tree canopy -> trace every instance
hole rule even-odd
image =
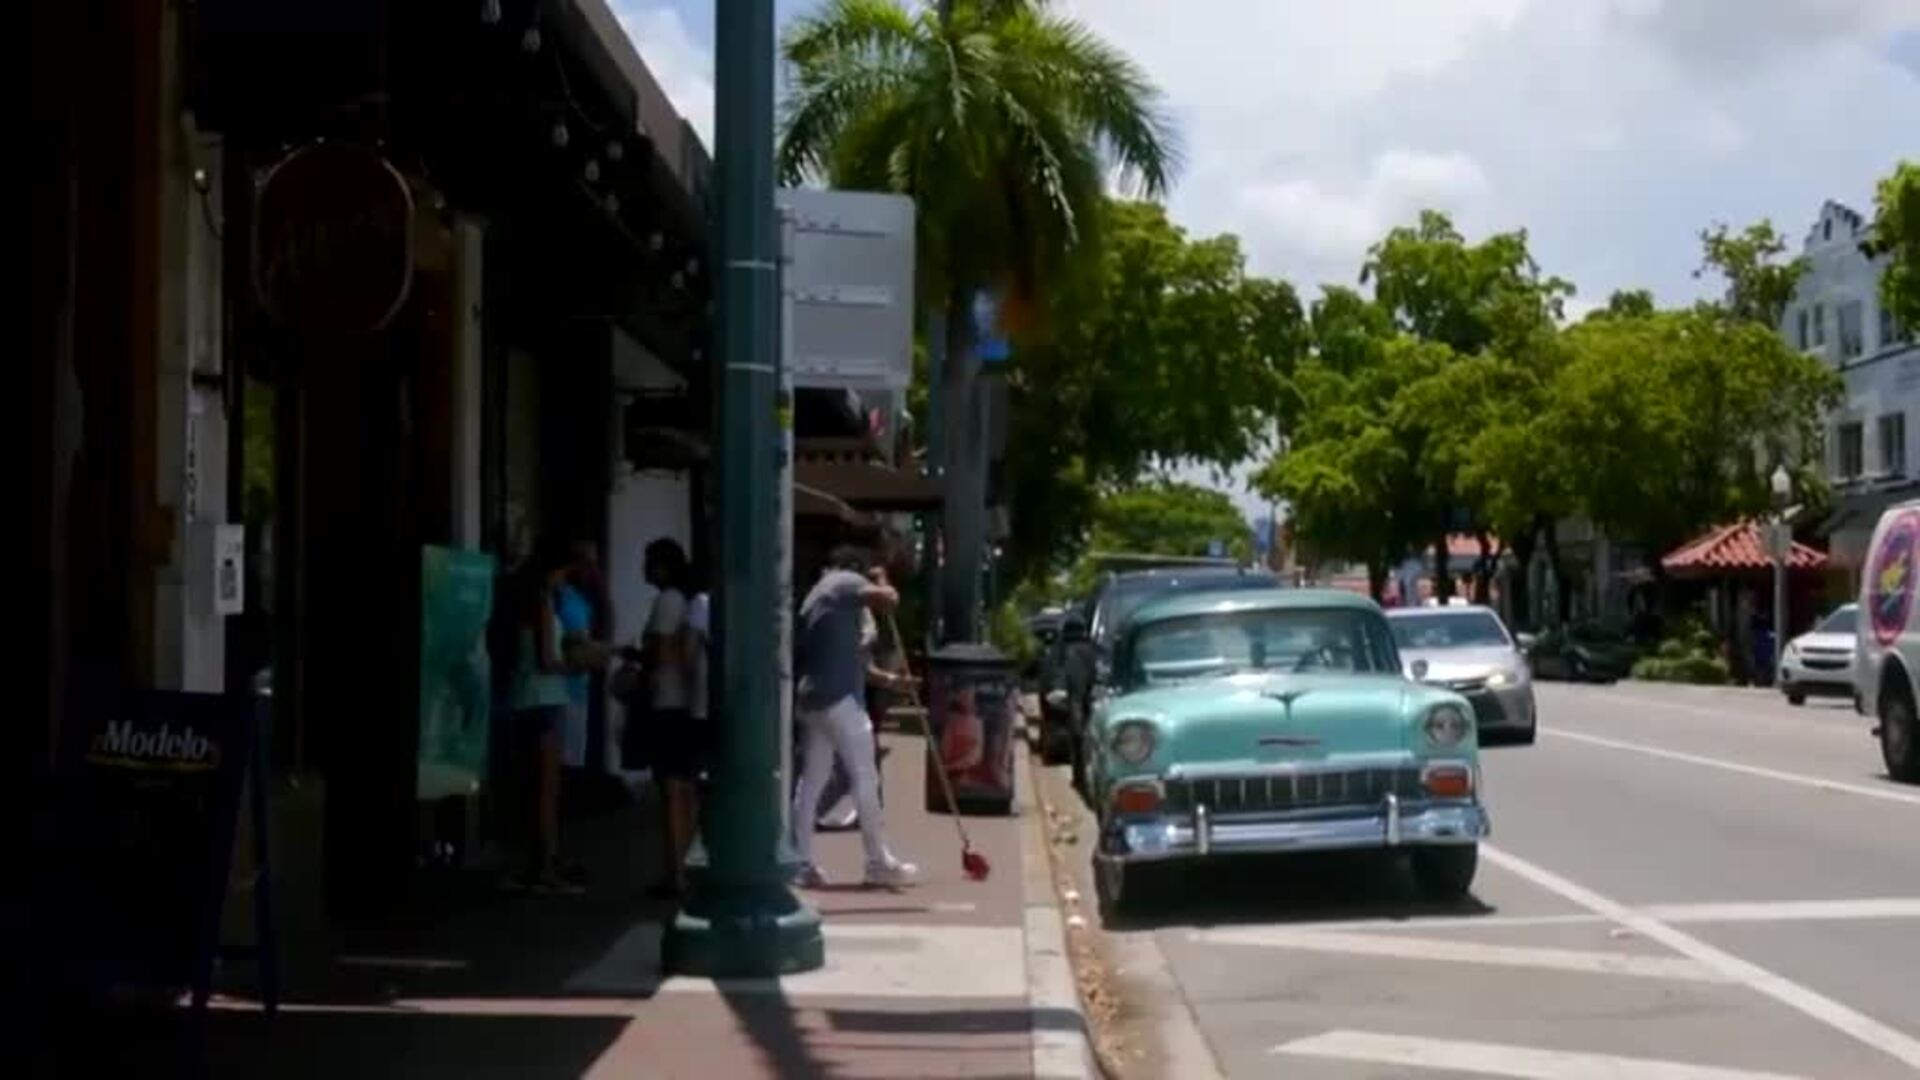
[[[1895,171],[1878,184],[1872,246],[1874,252],[1890,254],[1890,262],[1880,281],[1881,302],[1909,332],[1920,331],[1920,162],[1901,161]]]

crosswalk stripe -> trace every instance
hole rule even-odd
[[[1281,948],[1351,955],[1545,969],[1625,976],[1707,982],[1727,981],[1711,968],[1682,957],[1638,955],[1626,953],[1501,945],[1434,939],[1395,934],[1372,934],[1273,927],[1253,927],[1192,932],[1193,939],[1204,943]]]
[[[1661,1060],[1553,1050],[1499,1044],[1425,1038],[1358,1031],[1338,1030],[1274,1046],[1269,1054],[1321,1058],[1534,1080],[1737,1080],[1798,1080],[1786,1074],[1732,1069]]]

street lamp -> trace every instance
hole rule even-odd
[[[1792,494],[1792,477],[1783,464],[1777,466],[1769,478],[1775,517],[1771,525],[1770,543],[1774,573],[1773,585],[1774,665],[1777,679],[1783,657],[1787,631],[1787,570],[1792,541],[1786,521]]]

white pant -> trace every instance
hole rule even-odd
[[[800,712],[799,719],[803,734],[804,772],[794,799],[792,821],[796,853],[803,864],[812,864],[812,845],[820,798],[831,776],[836,752],[849,771],[866,860],[871,867],[894,862],[886,847],[882,831],[882,813],[875,762],[874,738],[870,718],[854,699],[848,697],[823,710]]]

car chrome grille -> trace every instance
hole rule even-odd
[[[1215,814],[1269,813],[1379,803],[1389,792],[1402,799],[1419,799],[1421,791],[1418,770],[1410,768],[1366,768],[1358,769],[1174,779],[1166,783],[1164,806],[1175,812],[1190,812],[1199,804]]]
[[[1447,689],[1457,693],[1470,694],[1486,690],[1488,680],[1484,677],[1478,678],[1454,679],[1442,681],[1442,685]]]

